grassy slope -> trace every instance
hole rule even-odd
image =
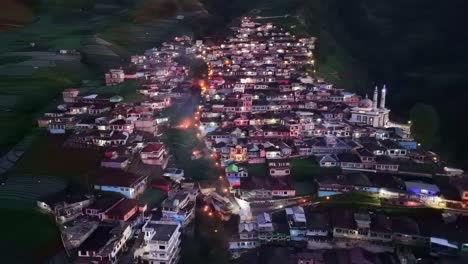
[[[8,149],[19,140],[35,126],[34,119],[37,113],[49,105],[58,103],[54,99],[60,96],[60,92],[65,88],[79,85],[82,79],[100,79],[100,72],[88,66],[80,63],[79,56],[77,60],[67,61],[56,61],[56,67],[41,67],[37,69],[32,69],[32,75],[10,76],[4,74],[0,80],[0,98],[1,103],[0,122],[8,125],[8,129],[3,129],[0,135],[0,152]],[[7,52],[40,51],[55,51],[59,49],[80,49],[83,39],[87,39],[104,25],[112,20],[112,16],[100,15],[100,18],[95,20],[72,17],[68,20],[64,20],[53,14],[53,10],[46,10],[47,13],[40,13],[40,19],[28,26],[1,33],[2,41],[0,48],[1,57],[0,65],[8,69],[12,65],[39,58],[33,56],[11,55]],[[1,201],[3,216],[0,222],[2,232],[2,241],[0,245],[0,253],[5,263],[27,263],[40,262],[45,258],[54,254],[60,247],[59,231],[49,218],[33,209],[31,201],[8,201],[8,207]],[[44,137],[40,136],[15,168],[8,173],[8,177],[16,177],[23,174],[32,175],[51,175],[58,176],[78,185],[86,185],[87,181],[85,175],[90,169],[97,167],[100,154],[93,151],[87,151],[64,149],[60,146],[64,140],[59,137]],[[28,47],[30,42],[36,42],[35,48]],[[17,196],[21,196],[21,190],[18,186]],[[26,66],[18,69],[30,71]],[[125,87],[121,89],[126,91]]]
[[[0,242],[0,251],[2,255],[2,263],[37,263],[55,252],[61,247],[58,228],[55,225],[54,221],[47,216],[35,210],[27,209],[2,209],[2,216],[0,228],[2,235]]]
[[[72,183],[84,186],[87,186],[89,182],[86,176],[89,171],[98,168],[100,160],[102,154],[95,150],[87,149],[65,148],[62,145],[64,141],[64,136],[43,135],[37,139],[9,174],[10,175],[45,175],[61,177]]]

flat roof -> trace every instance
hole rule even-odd
[[[434,191],[438,192],[440,191],[437,185],[425,183],[424,182],[412,181],[406,181],[405,184],[406,188],[409,189],[422,189]]]
[[[110,238],[112,238],[113,234],[111,232],[114,227],[109,225],[101,225],[96,228],[96,230],[80,245],[79,250],[82,251],[98,251],[103,247],[106,245]]]
[[[146,176],[139,176],[135,174],[127,172],[117,169],[102,169],[93,173],[95,176],[94,184],[100,186],[107,186],[128,187],[132,187],[146,178]]]
[[[155,230],[155,234],[152,239],[154,241],[169,241],[172,236],[175,232],[178,226],[179,225],[168,223],[166,224],[150,222],[146,225],[146,228],[151,228]]]

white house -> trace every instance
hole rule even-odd
[[[181,238],[180,237],[181,232],[179,223],[164,221],[154,221],[150,220],[143,226],[142,230],[144,234],[144,241],[141,247],[135,251],[134,255],[136,259],[141,259],[144,263],[159,264],[174,264],[178,262],[179,258]]]

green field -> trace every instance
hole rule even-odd
[[[40,263],[45,259],[56,252],[61,249],[61,243],[59,234],[59,230],[52,219],[45,215],[34,209],[29,208],[27,209],[2,209],[2,217],[0,222],[2,237],[0,241],[0,251],[2,263]]]
[[[258,164],[249,164],[246,166],[249,176],[260,177],[267,177],[269,176],[268,167],[266,163],[260,163]]]
[[[362,193],[354,192],[350,192],[350,193],[334,195],[329,197],[328,200],[326,197],[322,197],[319,199],[322,203],[335,204],[341,204],[343,205],[352,204],[378,206],[380,206],[380,200],[377,194]]]
[[[8,174],[9,176],[22,175],[46,175],[59,177],[65,179],[67,182],[85,187],[89,184],[88,173],[89,172],[98,168],[102,154],[94,149],[88,149],[66,148],[62,146],[65,140],[64,136],[58,135],[47,135],[43,134],[32,145],[29,150],[25,152],[24,156]]]
[[[192,152],[195,149],[202,150],[203,146],[201,142],[196,138],[195,133],[196,132],[191,129],[184,130],[171,128],[163,131],[163,136],[162,140],[170,150],[170,154],[174,156],[174,166],[178,168],[184,169],[185,177],[190,178],[197,181],[209,179],[217,175],[222,174],[222,168],[215,166],[215,162],[211,157],[207,156],[197,160],[191,160]]]
[[[320,167],[318,163],[315,159],[309,158],[295,158],[290,160],[291,168],[291,175],[293,180],[298,181],[313,181],[314,177],[324,174],[335,174],[340,173],[341,170],[338,168],[326,168]]]
[[[138,199],[138,200],[143,202],[147,204],[149,209],[154,207],[154,205],[158,204],[163,200],[166,195],[164,191],[163,190],[151,187],[148,187],[145,191]]]
[[[398,164],[400,165],[399,169],[400,171],[409,172],[421,173],[432,174],[432,175],[441,170],[440,169],[435,163],[422,163],[406,162],[402,162]]]

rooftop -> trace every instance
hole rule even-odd
[[[81,251],[98,251],[106,245],[109,240],[114,236],[111,232],[114,227],[115,226],[109,225],[101,225],[96,228],[96,229],[80,246],[78,249]]]
[[[166,242],[170,240],[170,239],[174,234],[178,227],[178,224],[173,223],[169,222],[165,223],[161,221],[156,221],[158,222],[149,222],[143,227],[145,228],[152,229],[155,231],[155,235],[153,236],[151,240],[154,241],[164,241]]]
[[[94,176],[94,185],[105,186],[130,187],[132,187],[136,185],[147,178],[146,176],[139,176],[135,174],[116,169],[102,169],[92,173]]]

